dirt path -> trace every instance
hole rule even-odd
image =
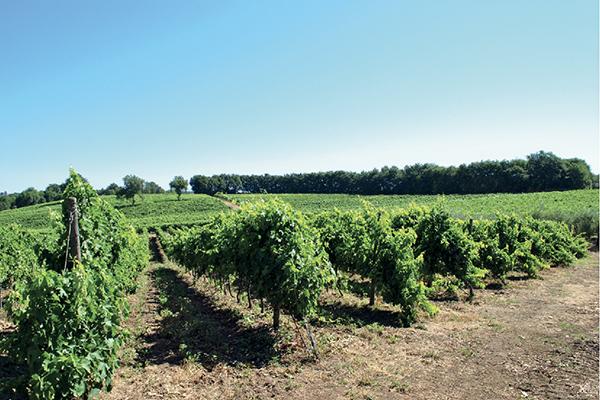
[[[343,299],[330,294],[326,309],[332,313],[314,328],[322,354],[320,361],[309,361],[292,325],[286,319],[280,337],[274,337],[267,327],[271,316],[261,313],[255,303],[252,310],[202,282],[194,284],[190,277],[176,268],[157,264],[149,270],[150,288],[147,292],[142,314],[137,320],[143,327],[137,341],[135,357],[118,372],[112,392],[101,397],[111,399],[261,399],[265,398],[308,399],[598,399],[598,253],[594,253],[575,268],[556,268],[544,272],[542,280],[512,281],[509,288],[499,291],[478,291],[475,303],[453,302],[438,303],[441,312],[436,316],[408,329],[398,327],[391,316],[392,310],[381,305],[376,312],[364,308],[366,301],[346,294]]]
[[[233,202],[220,197],[217,197],[219,200],[229,208],[233,210],[237,210],[241,207],[237,204]]]

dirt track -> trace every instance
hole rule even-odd
[[[364,308],[365,301],[350,295],[329,295],[327,308],[332,317],[315,328],[322,354],[319,362],[310,360],[293,325],[287,321],[279,338],[274,337],[268,330],[269,314],[261,314],[257,304],[251,312],[246,305],[200,282],[193,286],[190,278],[177,269],[155,265],[149,272],[149,284],[133,322],[140,333],[129,362],[119,372],[112,392],[102,398],[119,399],[258,399],[267,398],[314,399],[350,398],[357,399],[598,399],[598,253],[594,253],[575,268],[557,268],[544,271],[542,280],[512,280],[508,288],[500,291],[478,291],[475,303],[453,302],[438,303],[440,311],[437,316],[407,329],[398,327],[391,316],[392,310],[381,305],[376,312]]]

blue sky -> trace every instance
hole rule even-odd
[[[583,157],[598,172],[598,6],[596,1],[399,1],[172,1],[20,1],[0,4],[0,191],[19,191],[29,186],[41,187],[64,180],[71,165],[99,188],[132,173],[165,186],[174,175],[229,173],[278,173],[342,169],[355,171],[390,165],[401,166],[418,162],[452,165],[484,159],[512,159],[543,149],[565,157]]]

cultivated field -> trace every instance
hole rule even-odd
[[[104,399],[481,399],[598,399],[598,252],[563,223],[538,219],[543,211],[591,236],[597,223],[597,190],[516,195],[450,196],[370,196],[364,204],[361,197],[338,195],[249,195],[218,198],[201,195],[149,195],[134,205],[110,196],[100,197],[72,170],[64,198],[78,198],[81,263],[73,260],[73,242],[68,240],[73,213],[58,203],[0,212],[0,280],[2,301],[11,293],[7,309],[0,312],[0,398],[85,398],[98,395]],[[441,203],[444,208],[416,207]],[[158,228],[148,238],[147,227]],[[26,228],[7,223],[21,222]]]
[[[139,228],[159,227],[169,225],[189,225],[206,222],[208,218],[222,211],[228,211],[221,201],[206,195],[186,194],[178,202],[177,195],[173,193],[163,194],[146,194],[142,200],[137,199],[135,204],[123,199],[118,199],[114,196],[101,196],[125,215],[134,227]],[[51,202],[22,208],[0,211],[0,225],[12,223],[18,223],[24,227],[39,230],[49,230],[55,217],[60,214],[61,206],[59,202]]]
[[[227,197],[239,203],[248,202],[276,197],[290,204],[294,207],[304,212],[317,212],[337,208],[341,210],[353,210],[361,208],[361,200],[367,200],[376,206],[388,209],[405,208],[413,204],[430,206],[436,204],[441,204],[454,216],[458,218],[494,218],[497,213],[525,215],[531,215],[538,218],[562,221],[574,226],[578,232],[584,232],[591,235],[598,232],[599,198],[599,193],[597,189],[556,192],[547,192],[516,194],[501,193],[497,194],[461,195],[385,195],[365,196],[341,194],[278,194],[268,195],[254,194],[228,195]]]
[[[405,196],[389,195],[367,196],[336,194],[327,194],[227,195],[226,197],[238,203],[248,202],[275,197],[279,198],[304,212],[317,212],[337,208],[341,210],[360,209],[362,200],[367,200],[376,206],[391,209],[407,207],[412,204],[427,205],[442,203],[451,215],[460,218],[492,218],[498,213],[516,213],[520,215],[528,214],[536,217],[561,221],[574,225],[577,231],[591,235],[598,231],[599,199],[598,189],[557,192],[514,194],[463,195],[433,196],[428,195],[416,196]],[[129,201],[119,200],[112,196],[102,196],[124,213],[132,225],[139,228],[159,227],[171,225],[189,225],[206,222],[209,218],[219,212],[228,210],[221,201],[207,195],[185,194],[179,202],[175,193],[145,195],[143,201],[137,200],[134,206]],[[0,224],[18,223],[24,227],[39,230],[48,230],[51,226],[53,213],[60,214],[60,206],[57,201],[18,209],[0,211]]]

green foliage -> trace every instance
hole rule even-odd
[[[532,216],[536,218],[565,222],[578,233],[584,233],[587,237],[598,236],[598,223],[600,212],[598,208],[598,190],[580,190],[576,191],[516,194],[452,195],[444,196],[444,207],[452,217],[467,220],[471,218],[493,220],[498,213],[505,214],[516,213],[519,217]],[[173,201],[178,197],[173,192],[157,195],[145,195],[143,203],[132,205],[128,202],[108,195],[103,198],[124,213],[133,226],[137,228],[163,227],[175,225],[179,226],[205,223],[221,211],[226,211],[226,207],[219,200],[205,195],[191,194],[187,195],[179,202]],[[361,210],[361,200],[366,199],[375,206],[386,209],[394,215],[398,209],[412,209],[413,205],[431,207],[438,203],[442,196],[364,196],[329,194],[285,194],[276,196],[307,215],[338,209],[342,211]],[[0,225],[18,223],[24,227],[48,231],[51,227],[50,210],[60,210],[58,203],[45,203],[19,209],[0,211]],[[268,200],[272,195],[228,195],[228,199],[237,203],[252,202],[262,199]]]
[[[345,211],[362,209],[362,200],[366,199],[375,206],[386,209],[393,213],[397,209],[410,209],[414,206],[434,207],[443,199],[444,208],[452,217],[465,220],[472,219],[494,219],[498,213],[503,214],[515,213],[519,216],[532,216],[539,219],[553,220],[566,223],[574,228],[576,233],[582,233],[589,237],[598,236],[599,206],[598,200],[599,194],[597,189],[550,192],[507,194],[449,195],[442,196],[434,195],[385,195],[365,196],[341,194],[289,194],[269,195],[251,194],[229,195],[236,203],[251,202],[276,196],[304,213],[318,213],[337,209]]]
[[[544,261],[532,253],[533,240],[541,237],[531,230],[516,217],[499,215],[495,221],[478,221],[470,226],[471,236],[479,243],[479,258],[477,262],[479,267],[487,269],[491,277],[504,283],[508,273],[512,271],[526,272],[529,277],[536,277],[540,269],[545,267]]]
[[[476,262],[478,267],[487,269],[491,277],[504,283],[507,275],[511,271],[515,268],[513,257],[506,245],[502,247],[497,228],[496,223],[491,221],[478,221],[471,222],[468,228],[471,236],[478,244],[478,258]]]
[[[232,250],[237,252],[236,258],[241,256],[246,260],[247,276],[258,296],[266,298],[271,304],[279,306],[285,311],[300,319],[315,313],[321,289],[332,279],[329,261],[317,238],[316,232],[307,223],[301,213],[294,211],[288,204],[275,200],[274,201],[243,206],[240,212],[235,214],[235,246]]]
[[[156,183],[152,181],[148,182],[144,183],[143,193],[146,194],[158,194],[166,192],[163,188]],[[115,194],[117,193],[113,193],[111,194]]]
[[[180,231],[170,238],[163,239],[167,253],[172,257],[199,275],[207,275],[220,282],[229,282],[230,278],[235,279],[239,288],[243,288],[257,297],[266,299],[274,309],[274,326],[277,330],[278,309],[298,318],[303,319],[314,314],[317,308],[319,296],[323,288],[333,280],[333,274],[327,256],[320,243],[315,230],[307,223],[302,214],[294,210],[288,205],[276,200],[266,202],[260,202],[243,206],[239,212],[221,215],[203,227]]]
[[[58,399],[85,398],[101,389],[109,389],[112,375],[118,364],[117,352],[123,340],[123,331],[119,324],[125,310],[124,299],[114,276],[103,272],[86,271],[82,265],[76,265],[73,270],[63,274],[41,268],[27,281],[19,281],[10,298],[8,311],[11,318],[18,328],[18,334],[11,337],[7,343],[10,353],[16,361],[27,364],[29,374],[26,385],[31,399]]]
[[[361,172],[335,171],[278,175],[247,175],[225,174],[209,176],[195,175],[190,181],[194,193],[213,194],[217,192],[234,193],[238,191],[280,193],[338,193],[368,195],[379,194],[453,194],[513,192],[517,193],[539,191],[585,189],[590,188],[592,177],[590,166],[582,159],[562,159],[551,153],[541,151],[530,155],[525,159],[475,162],[454,167],[444,167],[429,163],[409,165],[401,169],[395,166]]]
[[[138,197],[143,198],[142,196],[145,183],[143,179],[134,175],[128,175],[123,178],[124,187],[119,191],[118,196],[122,197],[126,199],[131,200],[132,204],[135,204],[135,196],[140,196]]]
[[[532,253],[546,261],[552,266],[569,265],[573,263],[576,258],[581,258],[586,254],[588,246],[587,242],[583,237],[574,235],[571,229],[565,224],[560,222],[539,220],[529,218],[523,222],[527,228],[524,232],[525,238],[532,241]]]
[[[18,328],[2,345],[12,358],[27,365],[27,375],[23,377],[23,384],[31,398],[44,399],[88,397],[103,389],[109,389],[112,375],[118,364],[117,352],[125,336],[119,324],[127,311],[125,299],[126,292],[135,289],[135,278],[148,260],[147,242],[125,223],[123,215],[99,197],[90,185],[72,170],[65,189],[64,197],[76,197],[78,206],[82,256],[81,262],[75,261],[72,268],[64,269],[67,233],[65,227],[57,245],[38,246],[40,253],[55,253],[43,258],[48,261],[48,265],[35,267],[30,275],[17,281],[9,299],[8,315]],[[66,211],[62,218],[65,224],[70,220]]]
[[[414,322],[419,309],[424,308],[429,311],[433,310],[425,298],[425,291],[419,276],[419,262],[415,259],[413,251],[416,235],[413,229],[394,230],[388,213],[365,202],[361,212],[342,212],[324,213],[315,217],[313,223],[318,229],[327,251],[336,269],[369,278],[370,282],[370,303],[374,305],[376,293],[382,294],[384,301],[399,305],[402,309],[401,319],[403,324],[407,326]]]
[[[499,215],[494,221],[478,221],[470,225],[469,230],[471,237],[478,242],[479,248],[478,267],[487,269],[492,277],[503,282],[509,272],[514,271],[526,273],[530,277],[536,277],[541,269],[551,265],[568,265],[587,253],[587,242],[583,237],[574,235],[566,224],[553,221],[538,220],[530,217],[518,217],[514,215]]]
[[[566,224],[553,221],[544,221],[525,216],[499,214],[492,220],[471,220],[467,222],[451,218],[443,207],[437,206],[432,209],[415,205],[394,213],[391,218],[391,227],[396,231],[415,228],[418,238],[412,246],[416,254],[422,256],[421,272],[418,278],[427,282],[429,297],[442,293],[454,293],[461,288],[483,287],[486,275],[504,284],[507,274],[514,271],[526,273],[530,277],[536,277],[541,269],[549,265],[568,265],[586,253],[588,243],[582,236],[576,236]],[[376,224],[365,224],[362,220],[383,221],[387,218],[380,209],[376,218],[369,217],[368,207],[361,218],[357,213],[336,211],[317,214],[312,220],[319,230],[327,251],[336,269],[362,275],[377,280],[377,276],[373,277],[369,261],[376,259],[373,253],[360,254],[365,249],[375,249],[369,241],[378,234],[373,228]]]
[[[48,202],[52,201],[56,201],[62,199],[62,195],[64,190],[64,186],[57,184],[52,184],[48,185],[44,192],[45,201]]]
[[[8,210],[15,207],[15,203],[17,195],[15,194],[0,194],[0,211],[7,210]]]
[[[208,224],[190,228],[182,228],[173,230],[169,233],[158,231],[164,249],[171,259],[184,266],[196,276],[209,276],[221,282],[228,279],[232,275],[230,261],[224,257],[232,258],[233,254],[226,255],[228,248],[233,245],[229,242],[231,219],[224,214],[215,216]]]
[[[103,270],[110,269],[119,279],[119,284],[130,292],[135,286],[135,278],[147,261],[147,252],[146,243],[138,237],[134,230],[129,226],[121,213],[97,195],[93,188],[72,170],[71,175],[67,183],[64,194],[65,198],[70,197],[76,197],[79,214],[79,229],[81,244],[82,263],[89,268],[95,268]],[[69,222],[69,216],[63,205],[63,220],[66,227]],[[66,247],[66,239],[67,231],[65,230],[61,241]]]
[[[423,254],[423,265],[422,272],[425,280],[431,284],[434,275],[438,274],[444,276],[454,276],[469,288],[482,287],[485,271],[475,265],[477,257],[477,245],[463,230],[461,221],[452,219],[446,211],[439,207],[435,207],[421,218],[417,227],[417,235],[416,250],[418,254]]]
[[[37,242],[33,235],[20,227],[13,224],[8,226],[0,226],[0,286],[4,288],[12,286],[14,282],[24,280],[33,274],[38,265],[38,255],[36,251]]]
[[[393,229],[397,229],[410,228],[415,229],[418,227],[419,223],[429,209],[425,207],[412,204],[408,208],[402,209],[398,211],[393,214],[391,223]]]
[[[14,203],[17,208],[33,205],[40,203],[45,201],[44,194],[32,187],[31,187],[17,195]]]
[[[180,198],[182,193],[187,190],[188,186],[188,181],[182,176],[175,176],[171,182],[169,184],[171,189],[177,193],[178,199],[179,200]]]
[[[102,189],[100,189],[97,191],[99,195],[115,195],[119,194],[122,189],[120,186],[115,183],[110,183],[106,188]]]
[[[130,201],[112,196],[101,196],[104,200],[123,213],[130,224],[137,228],[155,228],[171,226],[184,226],[206,223],[219,212],[228,211],[227,207],[219,200],[205,195],[190,194],[182,197],[181,201],[176,201],[177,195],[173,193],[165,193],[161,194],[144,195],[144,202],[132,205]],[[60,213],[61,207],[60,203],[54,202],[0,212],[0,225],[7,225],[11,223],[17,223],[25,228],[48,232],[52,229],[53,219],[51,213]]]
[[[337,209],[331,212],[323,212],[316,215],[311,219],[311,224],[317,228],[320,238],[332,264],[337,271],[350,271],[354,263],[353,246],[355,239],[352,235],[357,233],[353,228],[357,218],[357,213],[343,212]]]
[[[389,303],[400,305],[402,309],[401,319],[404,326],[409,326],[416,320],[419,309],[424,309],[428,314],[433,314],[437,309],[426,300],[425,287],[421,282],[419,273],[420,263],[414,258],[412,247],[416,239],[416,235],[413,229],[395,231],[390,235],[386,235],[386,240],[382,241],[380,249],[381,255],[382,274],[381,275],[383,300]]]
[[[229,211],[227,207],[219,200],[205,195],[187,195],[176,202],[177,195],[173,193],[165,193],[158,195],[146,195],[143,203],[134,205],[127,204],[123,201],[112,198],[105,199],[111,203],[124,214],[134,227],[139,228],[159,228],[171,226],[186,226],[204,224],[211,220],[214,216],[220,213]]]

